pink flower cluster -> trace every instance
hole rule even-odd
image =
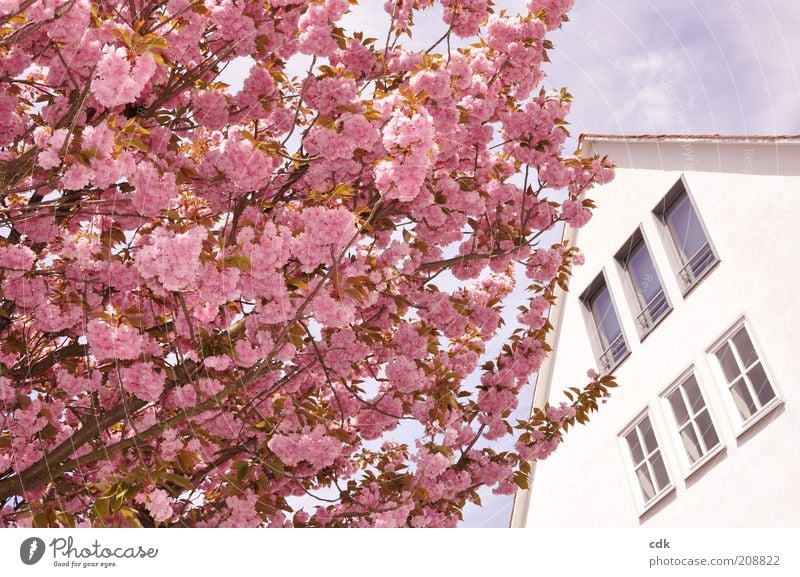
[[[412,113],[402,109],[396,109],[383,129],[383,143],[386,149],[395,156],[393,160],[379,162],[375,169],[375,181],[387,199],[396,199],[402,201],[412,201],[418,196],[428,172],[438,152],[438,148],[434,142],[434,124],[430,115],[424,108]]]
[[[356,231],[354,214],[343,208],[336,208],[313,207],[304,209],[300,216],[304,231],[292,239],[292,252],[301,263],[301,269],[305,272],[311,272],[320,264],[333,262],[352,239]]]
[[[554,279],[558,272],[562,264],[562,251],[556,248],[550,249],[539,249],[527,260],[526,276],[536,281],[544,283],[548,283]]]
[[[0,268],[4,271],[6,278],[11,278],[20,277],[32,268],[36,260],[36,255],[28,246],[13,245],[0,246]]]
[[[88,322],[86,328],[86,337],[91,349],[91,352],[97,360],[101,362],[111,360],[134,360],[142,353],[145,342],[143,337],[136,328],[125,324],[114,326],[100,319],[93,319]]]
[[[545,19],[550,30],[560,27],[564,16],[574,5],[574,0],[527,0],[526,7],[530,13],[536,13],[543,9],[546,12]]]
[[[169,495],[164,489],[155,489],[147,495],[138,495],[136,500],[140,503],[143,503],[155,522],[160,524],[166,522],[172,517],[174,513]]]
[[[563,214],[569,225],[575,228],[580,228],[586,225],[591,218],[592,215],[590,210],[583,206],[581,202],[577,200],[568,200],[563,203]]]
[[[216,162],[216,168],[227,177],[227,181],[239,191],[245,192],[257,190],[268,184],[276,165],[275,158],[254,147],[251,142],[242,137],[233,136],[227,140],[224,150],[219,156]]]
[[[312,429],[303,432],[274,435],[268,443],[268,448],[276,454],[286,466],[296,466],[302,462],[309,464],[315,472],[331,465],[343,454],[344,448],[342,442],[330,436],[322,425],[318,425]]]
[[[159,173],[159,170],[150,162],[146,161],[139,164],[130,178],[130,184],[136,188],[131,198],[132,204],[137,213],[149,217],[157,216],[163,210],[169,207],[170,201],[176,193],[176,182],[175,175],[170,172]]]
[[[137,57],[135,64],[132,69],[129,59],[128,51],[123,47],[114,48],[109,46],[104,49],[102,58],[98,61],[91,90],[98,102],[105,107],[111,108],[136,101],[147,83],[156,71],[156,63],[151,53],[145,53]]]
[[[139,274],[145,279],[156,279],[165,291],[182,291],[196,289],[200,268],[200,254],[203,248],[203,241],[207,238],[208,231],[201,227],[194,227],[182,233],[176,233],[164,227],[157,227],[149,237],[149,242],[139,249],[136,265]]]
[[[125,391],[131,393],[141,400],[149,402],[154,402],[158,401],[164,389],[165,381],[165,375],[160,371],[156,370],[152,362],[138,362],[130,366],[119,369],[119,376],[120,384]]]

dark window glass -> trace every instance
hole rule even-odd
[[[731,338],[736,348],[744,367],[747,368],[755,362],[758,358],[752,343],[747,332],[743,327]]]
[[[740,370],[727,341],[724,346],[715,353],[720,362],[724,374],[729,384],[740,375]]]
[[[693,412],[698,413],[705,405],[702,395],[694,375],[691,375],[683,384]]]
[[[629,446],[634,462],[638,464],[644,460],[644,456],[638,439],[638,435],[636,430],[634,430],[625,437]]]
[[[628,260],[628,270],[630,273],[632,282],[641,306],[643,309],[648,306],[651,301],[662,292],[662,288],[652,260],[646,246],[642,242],[632,253]]]
[[[603,286],[594,296],[591,303],[591,308],[594,319],[599,332],[600,339],[604,347],[609,346],[621,333],[621,328],[618,321],[607,286]]]
[[[667,215],[667,221],[674,240],[685,262],[688,262],[694,256],[708,243],[699,220],[688,196],[684,195],[669,208]]]
[[[711,449],[718,445],[719,439],[712,421],[707,410],[706,410],[696,416],[696,422],[702,436],[706,445],[707,449]]]
[[[653,451],[657,450],[658,446],[655,435],[650,422],[649,418],[645,418],[640,425],[640,429],[644,438],[645,447],[649,453]]]
[[[762,366],[761,363],[757,363],[748,373],[748,377],[758,398],[758,399],[762,406],[770,402],[775,396],[775,394]]]
[[[745,382],[743,378],[741,378],[735,382],[731,388],[731,392],[735,403],[743,420],[746,420],[757,412],[757,408],[748,390]]]
[[[674,413],[678,425],[684,425],[689,419],[689,415],[680,390],[678,387],[669,397],[669,401]]]
[[[666,208],[661,214],[671,235],[680,259],[683,264],[679,272],[679,277],[685,291],[689,290],[718,260],[708,241],[697,213],[689,197],[684,190],[680,190],[671,200],[665,200]]]

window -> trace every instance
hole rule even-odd
[[[680,437],[687,455],[690,466],[694,465],[720,445],[720,440],[694,374],[691,374],[664,395],[671,406]]]
[[[669,476],[648,414],[646,414],[623,434],[630,455],[635,477],[640,488],[644,506],[647,506],[671,487]]]
[[[626,274],[630,296],[631,303],[637,313],[637,326],[641,337],[645,335],[671,310],[671,305],[663,289],[661,281],[640,229],[639,229],[615,256]]]
[[[684,294],[696,285],[699,281],[719,260],[710,243],[698,214],[687,192],[683,181],[679,181],[662,201],[655,211],[665,225],[677,253],[678,261],[678,275]]]
[[[777,402],[777,395],[766,373],[762,362],[753,344],[750,336],[745,326],[741,325],[714,351],[734,403],[743,422],[747,422],[757,415],[765,412]]]
[[[602,273],[589,287],[582,298],[590,317],[590,326],[592,341],[601,367],[604,372],[609,372],[618,365],[629,352],[610,293]]]

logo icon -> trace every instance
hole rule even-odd
[[[23,541],[20,547],[20,557],[23,563],[27,565],[33,565],[40,561],[45,552],[45,542],[41,539],[37,537],[30,537]]]

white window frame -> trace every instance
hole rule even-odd
[[[679,287],[684,298],[688,296],[721,262],[720,257],[694,199],[684,175],[683,174],[653,210],[653,214],[658,224],[662,243],[668,248],[667,252]],[[682,277],[682,273],[689,265],[684,259],[676,243],[667,221],[667,215],[676,202],[681,196],[686,196],[697,218],[704,235],[711,254],[714,260],[696,277],[687,283]]]
[[[618,445],[621,452],[630,489],[635,501],[638,515],[641,517],[665,498],[675,491],[675,486],[665,450],[665,444],[661,441],[661,436],[654,418],[654,412],[649,406],[642,411],[617,434]],[[628,434],[638,427],[645,418],[649,419],[658,447],[657,451],[661,456],[667,476],[667,484],[648,501],[645,501],[644,495],[636,473],[636,463],[634,463],[632,454],[626,438]],[[650,457],[656,453],[651,451],[645,458],[651,478],[655,481],[655,476],[650,465]],[[646,448],[641,433],[637,432],[643,455]]]
[[[714,377],[722,391],[722,396],[733,425],[737,438],[763,419],[784,403],[784,398],[774,378],[771,370],[762,352],[763,348],[759,343],[750,323],[743,316],[735,323],[707,349]],[[729,340],[742,328],[746,330],[761,365],[775,395],[769,402],[763,405],[752,415],[748,418],[743,420],[741,413],[736,405],[728,382],[716,353]],[[742,368],[742,364],[737,351],[732,348],[738,367]],[[748,385],[748,393],[753,393],[749,380],[745,373],[744,377]],[[761,404],[756,395],[753,402]]]
[[[620,274],[623,278],[623,286],[639,337],[643,341],[670,313],[673,309],[672,301],[666,289],[662,275],[647,237],[644,232],[643,227],[640,225],[619,250],[615,256],[615,261],[618,267]],[[641,247],[646,250],[655,270],[656,278],[661,288],[661,294],[665,302],[664,309],[661,315],[654,321],[649,321],[646,326],[640,321],[640,317],[647,313],[646,304],[642,305],[637,289],[634,284],[628,261],[634,249],[638,249]]]
[[[712,405],[703,383],[695,366],[693,365],[686,370],[665,389],[659,395],[661,404],[668,420],[672,443],[675,447],[684,473],[684,479],[688,479],[698,470],[702,468],[719,454],[725,450],[725,445],[719,425],[719,421]],[[708,449],[696,462],[692,463],[687,453],[680,433],[681,425],[678,423],[669,399],[673,392],[683,385],[693,375],[704,401],[705,409],[708,413],[715,430],[718,440],[717,445]],[[694,424],[694,412],[684,392],[681,394],[690,416],[690,423]],[[705,446],[704,437],[702,441]]]
[[[595,359],[598,364],[598,372],[602,375],[612,374],[615,369],[631,354],[631,348],[625,330],[617,300],[611,288],[604,270],[602,270],[583,292],[579,298],[585,322]],[[600,337],[600,330],[598,326],[591,307],[593,300],[603,286],[608,292],[612,309],[616,317],[620,330],[620,335],[605,348]],[[612,363],[605,367],[603,360],[604,354],[612,349],[614,344],[619,338],[621,340],[626,350]]]

